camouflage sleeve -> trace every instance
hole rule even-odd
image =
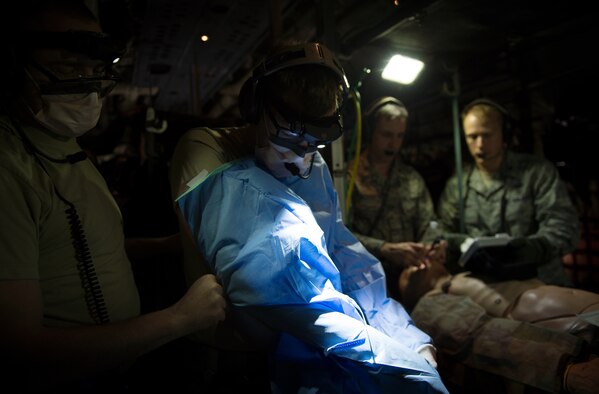
[[[434,344],[440,354],[446,355],[454,362],[491,373],[550,392],[559,392],[561,385],[561,378],[566,363],[582,351],[582,340],[573,335],[523,322],[502,318],[493,318],[486,314],[483,308],[467,297],[440,293],[436,295],[423,297],[411,313],[414,323],[433,338]]]
[[[440,223],[445,230],[449,232],[459,232],[459,211],[458,200],[457,177],[452,176],[447,182],[439,198],[437,205],[437,214]]]
[[[437,205],[437,216],[441,231],[444,235],[448,243],[447,249],[448,253],[448,263],[450,263],[461,255],[460,244],[469,236],[460,232],[460,225],[459,202],[457,177],[454,174],[447,182],[439,198]]]
[[[381,258],[380,251],[381,246],[383,245],[385,241],[381,239],[376,238],[353,232],[353,234],[364,246],[368,251],[376,257],[380,259]]]
[[[545,237],[556,249],[557,254],[562,255],[574,251],[580,238],[580,226],[578,213],[569,195],[564,182],[560,179],[558,171],[551,163],[547,162],[542,164],[536,174],[530,178],[533,183],[533,188],[535,195],[535,217],[538,223],[538,232],[531,237]]]
[[[415,190],[417,212],[414,220],[416,221],[415,225],[418,232],[416,235],[415,239],[422,242],[431,242],[437,235],[437,230],[431,228],[430,224],[432,221],[436,221],[436,216],[431,196],[424,180],[419,173],[415,173],[414,181],[413,183]]]

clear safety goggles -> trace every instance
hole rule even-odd
[[[112,68],[113,64],[124,54],[125,48],[122,43],[103,33],[88,31],[68,31],[64,32],[42,31],[31,31],[19,38],[24,48],[29,49],[46,49],[56,51],[54,57],[41,62],[34,59],[29,55],[25,55],[26,62],[45,76],[48,81],[37,81],[43,94],[64,94],[89,93],[96,92],[102,97],[107,96],[121,78]]]
[[[332,116],[325,117],[314,119],[303,119],[295,120],[295,115],[287,108],[283,104],[279,103],[273,105],[284,120],[280,124],[273,110],[268,105],[266,109],[267,115],[276,130],[276,134],[269,136],[269,140],[275,144],[290,149],[299,157],[303,157],[307,154],[312,153],[325,146],[340,137],[343,132],[343,126],[341,114],[337,112]]]
[[[45,76],[48,80],[38,82],[42,94],[66,94],[89,93],[97,92],[100,97],[104,97],[109,94],[121,78],[111,67],[102,62],[79,62],[75,61],[50,63],[48,66],[43,66],[37,62],[30,59],[29,64]]]

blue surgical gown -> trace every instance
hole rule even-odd
[[[416,327],[402,306],[386,295],[384,271],[380,262],[364,248],[343,223],[336,194],[327,164],[317,152],[309,179],[294,177],[276,179],[250,157],[226,165],[214,171],[197,186],[178,199],[178,203],[199,249],[222,284],[232,305],[281,335],[274,353],[273,391],[288,392],[364,393],[411,392],[447,392],[437,372],[416,350],[431,342],[431,338]]]

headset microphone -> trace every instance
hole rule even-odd
[[[286,169],[290,171],[293,176],[298,176],[300,175],[300,171],[298,167],[295,163],[285,162],[284,165]]]
[[[311,159],[310,166],[307,173],[303,174],[300,174],[300,170],[298,166],[294,163],[290,162],[285,162],[284,165],[287,170],[290,171],[293,176],[297,176],[301,178],[302,179],[307,179],[310,177],[313,167],[316,155],[314,154]]]

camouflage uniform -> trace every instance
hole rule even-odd
[[[374,171],[370,171],[370,164],[368,160],[368,149],[361,154],[352,198],[349,227],[365,247],[381,261],[385,269],[388,288],[392,297],[397,297],[396,289],[400,268],[385,261],[380,254],[380,249],[383,243],[431,241],[434,235],[429,223],[435,219],[434,207],[430,194],[422,177],[415,169],[395,159],[388,178],[382,176]],[[388,188],[387,197],[382,208],[386,188]],[[376,220],[380,208],[380,218]]]
[[[461,387],[467,387],[473,392],[506,392],[501,387],[510,381],[534,387],[552,393],[561,393],[562,378],[566,365],[580,355],[585,348],[584,341],[572,334],[509,319],[492,317],[486,313],[485,309],[468,297],[435,292],[421,298],[411,314],[413,320],[419,328],[431,335],[438,350],[440,372],[448,381]],[[455,373],[458,368],[467,368],[465,373]],[[451,370],[452,366],[455,370],[445,373],[444,369]],[[508,378],[507,382],[499,378]]]
[[[577,211],[555,167],[549,162],[528,154],[507,152],[501,170],[494,175],[489,186],[485,184],[480,173],[473,165],[465,166],[463,184],[465,227],[465,232],[469,237],[490,236],[500,233],[506,233],[514,237],[527,237],[531,242],[538,241],[543,243],[543,257],[537,256],[538,277],[545,283],[559,285],[570,285],[561,262],[561,256],[575,250],[580,236],[580,228]],[[438,214],[442,227],[450,233],[458,233],[460,229],[457,180],[455,174],[447,183],[438,203]],[[450,249],[455,249],[466,236],[453,234],[448,237]]]
[[[393,164],[388,179],[371,170],[367,157],[368,149],[361,154],[359,166],[352,198],[350,224],[352,231],[371,253],[380,258],[379,250],[384,242],[420,242],[423,238],[430,239],[429,224],[435,219],[434,207],[430,194],[422,177],[415,169],[397,160]],[[379,219],[375,226],[371,229],[383,202],[384,190],[388,186],[388,194]]]

